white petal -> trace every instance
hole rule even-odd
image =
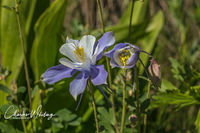
[[[59,48],[60,53],[66,56],[70,59],[75,62],[77,62],[77,60],[73,52],[75,51],[75,47],[73,43],[67,43],[63,45],[62,45],[60,49]]]
[[[95,47],[94,53],[92,57],[92,64],[95,64],[96,62],[97,55],[99,46],[99,44],[97,44],[96,49]]]
[[[61,64],[73,69],[75,68],[74,62],[73,64],[70,60],[69,60],[66,58],[60,58],[59,61]]]
[[[67,43],[72,43],[78,46],[79,42],[78,40],[68,39],[67,37],[66,42]]]
[[[84,53],[87,54],[87,55],[91,60],[93,52],[96,39],[94,36],[90,35],[85,35],[87,36],[83,36],[80,41],[79,46],[82,46],[84,50]]]
[[[120,59],[119,57],[119,53],[123,50],[120,49],[118,51],[117,49],[114,53],[114,57],[113,55],[115,61],[119,66],[123,66],[123,64]]]

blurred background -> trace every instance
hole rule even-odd
[[[200,133],[200,109],[199,111],[200,98],[200,0],[134,0],[134,7],[132,19],[131,32],[130,40],[128,40],[132,0],[100,0],[103,8],[103,15],[106,31],[114,31],[116,43],[123,42],[129,42],[152,54],[160,66],[162,75],[162,83],[160,87],[151,87],[150,98],[146,96],[147,81],[145,77],[147,77],[141,64],[136,64],[139,69],[140,96],[142,119],[144,114],[148,114],[147,125],[147,133]],[[96,0],[21,0],[19,7],[20,19],[22,27],[22,34],[24,38],[29,75],[32,92],[32,108],[36,110],[39,105],[42,105],[42,110],[54,113],[59,117],[49,120],[42,118],[34,119],[31,125],[30,120],[25,120],[25,126],[29,132],[33,126],[34,132],[60,133],[69,132],[91,133],[95,132],[95,124],[91,102],[88,92],[84,93],[82,102],[78,111],[74,111],[79,101],[75,101],[69,92],[69,84],[73,79],[65,79],[53,85],[48,85],[41,81],[41,75],[50,67],[59,64],[58,60],[62,55],[58,52],[59,47],[64,44],[67,36],[74,39],[80,39],[82,35],[91,34],[99,38],[102,36],[102,30],[99,11]],[[23,121],[19,120],[5,120],[3,116],[6,110],[11,104],[18,108],[29,108],[28,94],[23,63],[23,57],[16,13],[14,10],[15,4],[15,0],[0,0],[0,106],[0,132],[7,133],[24,132]],[[95,96],[97,103],[100,122],[102,132],[109,133],[114,132],[114,127],[111,107],[96,87]],[[119,121],[121,117],[122,97],[120,97],[122,83],[119,75],[120,69],[112,69],[113,88],[120,95],[115,95],[117,117]],[[135,96],[130,94],[131,87],[127,87],[127,105],[126,127],[125,132],[131,132],[129,116],[134,113],[135,105]],[[147,55],[141,54],[140,56],[146,67],[150,64],[150,59]],[[105,57],[98,62],[100,64],[105,63]],[[138,132],[135,128],[133,132]],[[142,131],[144,126],[142,123]]]

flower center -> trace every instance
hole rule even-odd
[[[86,58],[85,54],[84,53],[84,49],[80,46],[81,47],[77,46],[76,46],[75,50],[73,52],[77,57],[79,61],[84,62],[85,62]]]
[[[121,53],[119,55],[120,60],[123,65],[124,66],[125,66],[128,59],[130,58],[131,54],[129,51],[130,50],[124,49],[123,49]]]

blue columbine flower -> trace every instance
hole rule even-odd
[[[105,53],[105,55],[111,59],[110,63],[112,67],[129,68],[130,68],[134,67],[137,62],[139,59],[139,55],[141,51],[138,47],[129,43],[120,43],[116,45],[115,46],[112,50]]]
[[[93,85],[97,86],[106,84],[106,80],[108,74],[104,68],[104,65],[95,65],[97,60],[99,60],[103,55],[103,51],[109,47],[110,46],[114,44],[115,40],[115,38],[113,32],[106,32],[97,42],[95,37],[91,35],[86,35],[82,37],[80,41],[77,40],[67,39],[65,44],[61,46],[60,51],[60,53],[66,56],[68,58],[62,58],[58,61],[62,64],[55,66],[54,66],[48,69],[42,76],[43,81],[49,84],[53,84],[58,81],[59,81],[64,78],[72,77],[75,73],[80,72],[76,77],[70,84],[70,91],[71,95],[75,98],[76,101],[78,95],[83,93],[85,89],[87,84],[87,80],[90,78]]]

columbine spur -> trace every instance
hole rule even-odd
[[[70,84],[70,92],[71,94],[74,98],[76,100],[78,95],[83,93],[85,89],[87,84],[87,80],[90,79],[93,84],[94,85],[99,87],[102,93],[102,91],[100,85],[105,85],[106,83],[107,76],[108,74],[104,68],[104,65],[95,65],[97,60],[99,60],[103,55],[103,51],[109,47],[110,46],[114,44],[115,40],[115,38],[113,32],[106,32],[97,42],[95,37],[91,35],[86,35],[82,37],[80,41],[77,40],[67,39],[65,44],[62,45],[60,49],[60,53],[66,56],[68,58],[61,58],[59,61],[61,64],[52,67],[47,70],[46,71],[42,76],[42,80],[47,83],[49,84],[53,84],[58,81],[59,81],[64,78],[72,77],[75,73],[79,72],[79,73],[76,77]]]

